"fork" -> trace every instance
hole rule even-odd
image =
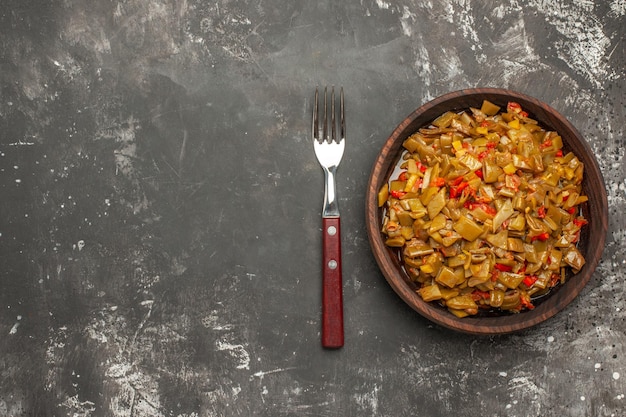
[[[324,87],[323,98],[323,122],[321,127],[319,122],[320,114],[319,92],[316,87],[313,113],[312,132],[315,154],[324,172],[325,182],[324,204],[322,214],[322,256],[323,262],[322,269],[322,346],[326,348],[341,348],[344,343],[342,279],[340,219],[336,189],[336,171],[344,154],[345,142],[344,95],[342,86],[340,90],[339,106],[340,128],[340,138],[337,137],[335,113],[335,91],[333,86],[330,93],[330,110],[328,106],[327,94],[328,87]],[[330,112],[330,124],[328,118]]]

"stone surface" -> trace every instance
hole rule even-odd
[[[439,416],[622,416],[626,407],[625,324],[626,205],[625,126],[625,1],[551,1],[386,1],[114,0],[1,0],[0,15],[0,416]],[[605,177],[610,206],[609,233],[602,263],[584,292],[567,309],[539,327],[514,335],[486,338],[460,335],[433,325],[403,304],[383,279],[370,252],[364,225],[364,192],[372,162],[391,130],[417,106],[441,94],[464,87],[507,87],[542,99],[566,115],[589,141]],[[338,176],[342,217],[346,346],[336,352],[320,348],[320,217],[323,180],[309,138],[311,102],[315,85],[345,86],[349,143]]]

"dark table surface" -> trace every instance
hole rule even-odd
[[[624,416],[626,411],[626,286],[626,175],[625,164],[625,1],[436,1],[146,0],[1,0],[0,15],[0,416],[9,416],[491,416]],[[365,189],[373,161],[391,130],[416,107],[443,93],[476,86],[509,88],[542,99],[566,116],[588,140],[604,174],[609,200],[609,231],[603,258],[588,286],[572,304],[544,324],[517,334],[495,337],[467,336],[433,325],[404,304],[385,281],[370,252],[364,221]],[[322,172],[314,156],[309,132],[314,86],[341,85],[345,88],[348,144],[337,178],[342,218],[346,345],[341,350],[323,350],[320,341]]]

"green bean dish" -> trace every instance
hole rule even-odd
[[[441,304],[457,317],[487,313],[515,313],[535,308],[536,302],[581,269],[586,261],[577,248],[581,230],[587,222],[582,214],[581,205],[588,200],[582,191],[584,165],[573,153],[564,151],[562,138],[558,133],[544,128],[515,102],[509,102],[505,109],[485,100],[481,107],[442,114],[427,127],[420,129],[403,142],[404,150],[399,165],[389,181],[378,192],[378,206],[384,209],[382,228],[386,245],[397,249],[405,270],[423,300]]]

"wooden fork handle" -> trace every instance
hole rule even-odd
[[[344,344],[343,306],[342,283],[341,246],[340,219],[338,216],[331,218],[322,218],[323,232],[323,275],[322,279],[323,283],[322,294],[322,345],[326,348],[341,348]]]

